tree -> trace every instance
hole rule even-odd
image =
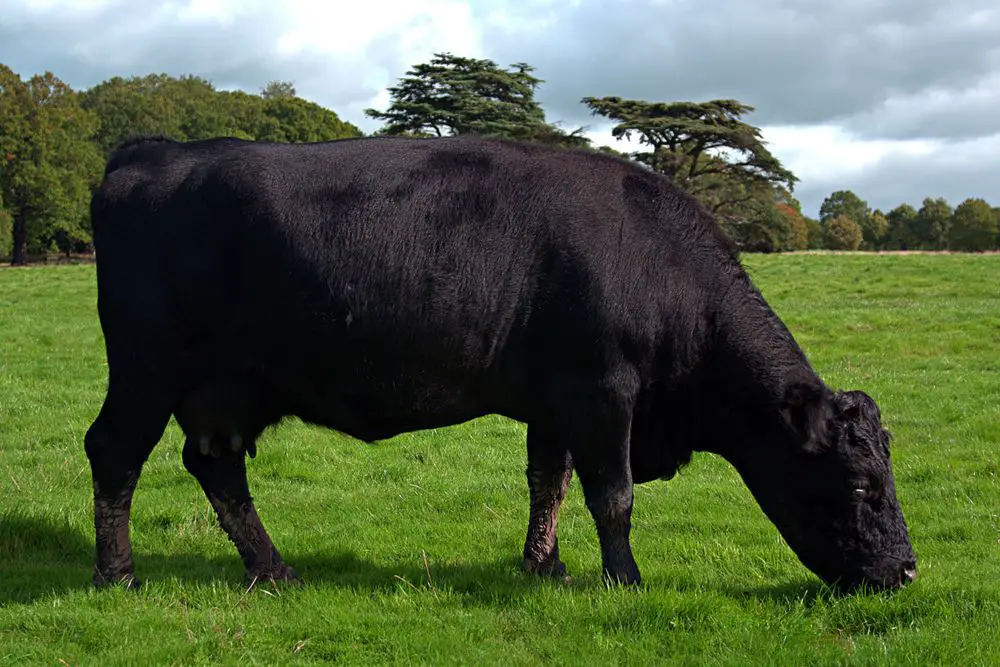
[[[879,250],[884,249],[889,229],[889,221],[887,216],[880,210],[876,209],[867,216],[861,224],[863,236],[862,248],[869,250]]]
[[[740,207],[755,199],[767,200],[774,186],[784,186],[791,190],[798,179],[767,150],[759,129],[742,121],[741,117],[754,108],[735,100],[715,100],[703,103],[689,102],[658,103],[623,99],[616,97],[587,97],[582,100],[592,113],[615,121],[611,134],[618,139],[630,139],[634,136],[650,150],[633,153],[634,158],[668,177],[697,198],[714,214],[741,216]]]
[[[297,97],[296,90],[292,81],[286,81],[272,80],[261,90],[260,94],[265,100]]]
[[[12,264],[26,264],[29,250],[45,250],[59,236],[66,242],[89,241],[89,228],[87,210],[91,188],[97,184],[102,161],[92,138],[98,126],[95,116],[79,106],[79,95],[50,72],[34,76],[26,82],[6,66],[0,65],[0,142],[3,148],[3,159],[0,163],[0,194],[12,216]]]
[[[101,121],[97,139],[105,153],[125,139],[142,134],[163,134],[179,140],[192,140],[220,136],[231,136],[252,140],[297,142],[329,140],[363,135],[359,128],[343,121],[332,111],[294,95],[294,89],[289,82],[271,82],[259,95],[238,91],[217,91],[211,83],[198,77],[172,77],[165,75],[151,75],[129,79],[114,78],[100,84],[84,93],[84,106],[93,111]]]
[[[860,225],[851,218],[842,214],[828,220],[824,226],[824,233],[825,247],[834,250],[856,250],[860,247],[862,240],[862,230]]]
[[[925,249],[935,249],[939,250],[947,248],[953,212],[951,207],[944,198],[928,198],[924,199],[921,207],[913,223],[914,240],[918,247]]]
[[[834,192],[823,201],[820,208],[820,222],[824,223],[839,216],[846,216],[859,225],[863,224],[864,220],[870,215],[869,205],[851,190],[839,190]]]
[[[824,236],[823,227],[819,220],[807,216],[803,216],[807,229],[808,249],[813,250],[822,249],[824,246]]]
[[[912,249],[918,246],[914,229],[918,213],[914,207],[908,204],[901,204],[889,212],[887,216],[888,228],[886,234],[885,247],[892,249],[903,250]]]
[[[232,118],[235,135],[259,141],[290,142],[294,143],[324,141],[362,136],[361,129],[340,119],[336,113],[317,104],[294,96],[274,96],[267,98],[238,91],[218,93],[218,102]]]
[[[532,75],[534,68],[525,63],[515,63],[506,70],[491,60],[460,57],[447,53],[436,53],[430,62],[416,65],[394,86],[389,88],[391,103],[387,110],[366,109],[364,114],[386,123],[378,134],[421,136],[440,136],[473,134],[533,140],[559,144],[584,145],[590,142],[578,130],[567,134],[556,126],[546,122],[544,112],[533,96],[542,80]]]
[[[803,250],[809,247],[809,230],[805,219],[799,210],[788,204],[780,203],[775,206],[775,211],[785,219],[786,225],[788,232],[780,247],[781,250]]]
[[[180,113],[167,88],[174,79],[164,74],[129,78],[113,77],[81,93],[81,106],[95,114],[99,123],[95,138],[102,151],[107,153],[125,139],[142,135],[165,135],[180,139],[184,138],[180,125]]]
[[[998,222],[997,215],[987,202],[980,198],[968,198],[956,207],[953,216],[953,223],[950,230],[950,247],[957,250],[968,251],[984,251],[996,247],[998,228]]]

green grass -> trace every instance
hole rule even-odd
[[[90,472],[81,441],[102,400],[105,372],[92,266],[74,266],[0,271],[0,664],[274,664],[278,663],[559,664],[997,664],[1000,641],[1000,256],[748,256],[754,278],[830,384],[865,389],[879,401],[893,437],[897,484],[919,561],[919,581],[897,595],[837,597],[799,564],[727,463],[702,454],[674,480],[638,486],[632,544],[645,580],[643,590],[607,590],[601,583],[597,538],[575,479],[561,517],[559,546],[574,579],[568,584],[539,581],[518,571],[527,513],[523,425],[496,417],[369,446],[326,431],[291,422],[265,437],[249,470],[258,509],[282,553],[307,581],[299,587],[242,589],[242,567],[194,480],[180,465],[180,434],[173,423],[147,465],[137,491],[133,515],[133,541],[142,590],[91,590],[92,548]]]

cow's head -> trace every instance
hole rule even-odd
[[[781,427],[786,434],[735,463],[760,505],[806,567],[831,584],[849,590],[862,585],[878,589],[897,588],[911,582],[916,576],[916,563],[904,518],[897,500],[889,452],[890,435],[882,426],[880,411],[873,399],[861,391],[832,392],[820,383],[800,382],[789,385],[779,408]]]

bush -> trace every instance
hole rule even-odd
[[[860,225],[850,218],[844,215],[840,215],[827,221],[824,230],[824,245],[827,249],[838,250],[857,250],[862,243],[863,233]]]

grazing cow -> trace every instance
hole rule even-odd
[[[106,340],[109,380],[106,398],[84,441],[95,485],[96,583],[135,582],[128,527],[133,491],[144,463],[173,414],[186,436],[182,462],[200,484],[252,578],[295,578],[268,536],[248,492],[245,463],[262,431],[290,414],[368,442],[497,413],[527,423],[527,477],[530,505],[523,565],[529,572],[562,575],[556,535],[557,515],[573,470],[578,473],[600,542],[604,575],[612,582],[640,582],[629,540],[634,484],[673,476],[695,451],[715,452],[731,463],[802,562],[824,580],[846,587],[900,587],[915,577],[915,560],[894,488],[888,441],[876,404],[864,392],[834,392],[817,376],[789,332],[756,290],[712,218],[665,178],[627,161],[600,153],[465,137],[436,139],[376,138],[291,146],[223,139],[181,143],[156,137],[129,142],[114,152],[92,206],[100,320]]]

